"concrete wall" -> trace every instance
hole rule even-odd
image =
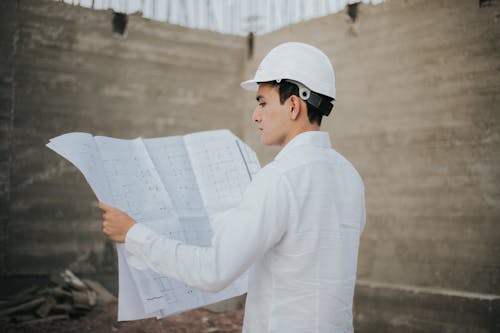
[[[500,2],[490,2],[491,6],[480,8],[477,1],[389,1],[377,6],[362,5],[357,23],[353,27],[342,13],[288,27],[257,38],[254,61],[247,63],[245,74],[251,77],[260,60],[273,46],[285,41],[304,41],[320,47],[331,57],[335,68],[337,80],[337,101],[333,116],[324,120],[324,128],[330,132],[335,148],[353,162],[364,179],[366,188],[368,221],[361,243],[358,271],[359,280],[356,299],[356,324],[359,332],[487,332],[499,322],[492,323],[495,294],[500,294],[500,112],[500,34],[498,18]],[[245,129],[245,138],[258,147],[256,129],[250,123]],[[270,160],[276,151],[258,149],[265,160]],[[249,94],[247,109],[256,107]]]
[[[245,57],[244,38],[193,30],[146,20],[138,16],[129,17],[127,38],[114,37],[112,31],[112,13],[108,11],[95,11],[50,1],[20,1],[0,2],[0,120],[0,168],[1,276],[17,277],[55,273],[67,267],[79,273],[116,273],[116,263],[113,245],[102,236],[99,211],[92,206],[96,199],[82,176],[74,167],[44,146],[49,139],[66,132],[80,131],[123,138],[168,136],[215,128],[228,128],[240,136],[242,132],[240,114],[232,102]],[[9,288],[9,284],[2,284],[2,288]]]

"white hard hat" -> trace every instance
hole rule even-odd
[[[257,91],[259,83],[263,82],[287,80],[297,84],[301,90],[301,97],[306,96],[305,100],[309,99],[310,91],[330,97],[335,99],[336,95],[335,82],[335,77],[333,67],[327,56],[319,49],[308,44],[296,42],[288,42],[279,45],[272,49],[264,58],[260,64],[253,79],[242,82],[241,87],[248,90]],[[302,85],[306,88],[303,95],[304,88]]]

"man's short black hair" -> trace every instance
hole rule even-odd
[[[283,104],[290,96],[295,95],[300,98],[299,94],[299,90],[298,86],[293,83],[289,82],[285,80],[281,80],[280,82],[275,81],[267,82],[275,86],[277,86],[280,99],[280,103]],[[316,123],[320,127],[323,115],[323,114],[320,110],[312,105],[305,101],[307,106],[307,113],[309,121],[312,124]]]

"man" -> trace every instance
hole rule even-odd
[[[243,331],[255,333],[268,332],[352,332],[352,305],[355,282],[359,239],[365,223],[364,190],[362,180],[351,164],[331,147],[328,133],[319,131],[322,117],[330,114],[335,96],[335,81],[333,69],[328,58],[318,48],[302,43],[285,43],[274,48],[262,61],[253,79],[243,82],[242,88],[257,90],[256,97],[259,104],[251,117],[258,127],[262,144],[283,146],[273,162],[262,168],[247,189],[240,204],[218,219],[211,246],[207,247],[190,246],[164,237],[139,224],[118,210],[100,203],[104,213],[103,231],[112,240],[125,243],[126,249],[156,270],[192,286],[211,291],[222,289],[251,267],[244,319]]]

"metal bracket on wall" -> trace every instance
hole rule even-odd
[[[125,37],[126,35],[126,30],[128,19],[128,17],[125,13],[113,12],[112,24],[114,36]]]
[[[497,0],[479,0],[479,6],[480,8],[484,7],[493,6]]]

